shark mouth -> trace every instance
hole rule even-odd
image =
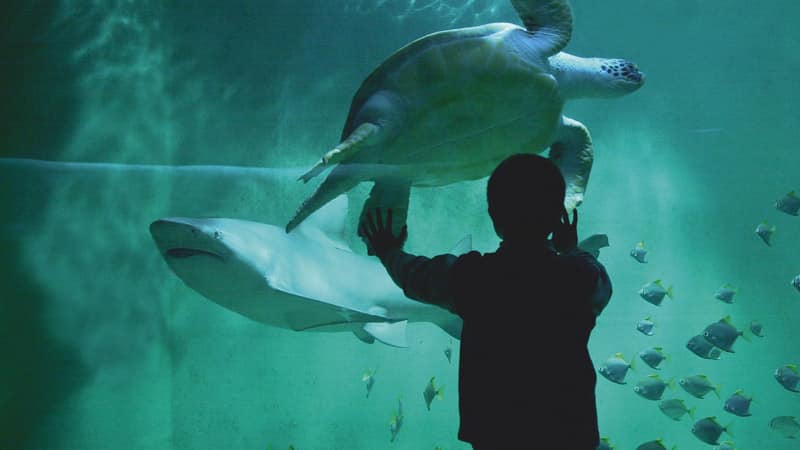
[[[167,257],[179,259],[184,259],[199,256],[205,256],[215,258],[219,260],[223,259],[222,257],[214,253],[207,251],[198,249],[177,247],[167,249],[165,253]]]

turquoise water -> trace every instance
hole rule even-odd
[[[284,0],[263,2],[14,2],[2,16],[4,71],[0,109],[1,295],[0,449],[286,449],[466,449],[457,439],[457,342],[429,323],[408,325],[408,349],[362,343],[349,333],[296,332],[257,323],[220,307],[188,288],[166,265],[147,230],[150,222],[164,216],[230,217],[283,226],[313,187],[295,179],[338,141],[353,92],[372,69],[402,44],[431,31],[497,21],[518,22],[507,1],[351,0],[303,2]],[[633,385],[653,372],[636,355],[649,345],[662,346],[669,357],[658,374],[676,385],[663,398],[683,398],[699,418],[713,416],[731,428],[736,449],[796,449],[798,445],[768,427],[773,416],[800,415],[800,396],[781,387],[772,376],[778,366],[800,363],[796,335],[800,295],[789,283],[799,272],[800,220],[776,210],[773,203],[791,190],[800,190],[797,117],[800,30],[793,26],[800,4],[776,0],[757,7],[744,0],[572,1],[576,25],[567,51],[582,56],[622,57],[634,61],[648,78],[642,90],[618,99],[577,100],[567,104],[566,113],[584,123],[592,133],[596,159],[581,216],[580,234],[607,233],[611,245],[600,253],[614,283],[614,295],[593,333],[590,349],[597,368],[616,351],[637,362],[623,386],[598,377],[601,434],[620,450],[657,438],[682,450],[711,448],[691,434],[692,419],[669,420],[653,402],[634,394]],[[493,251],[498,243],[485,212],[485,179],[437,188],[412,190],[407,250],[429,256],[446,251],[468,233],[476,250]],[[741,339],[717,361],[698,358],[684,347],[689,338],[726,316],[741,330],[757,319],[764,325],[764,338]],[[720,397],[691,398],[677,383],[680,378],[702,373],[720,387]],[[351,207],[345,229],[353,250],[363,255],[363,245],[355,239],[355,219],[370,186],[363,185],[349,192]],[[675,292],[659,308],[639,298],[638,289],[657,278]],[[739,388],[754,398],[750,417],[737,417],[723,410],[723,401]],[[497,395],[512,395],[525,378],[497,367]],[[445,392],[427,411],[421,394],[432,375]],[[405,420],[396,440],[390,443],[389,421],[400,398]],[[732,305],[714,299],[714,292],[727,282],[739,289]],[[769,247],[753,231],[764,220],[777,227]],[[649,251],[647,264],[638,264],[628,253],[641,240]],[[657,325],[653,337],[638,333],[636,323],[649,315]],[[558,376],[558,370],[530,353],[522,358]],[[376,368],[375,383],[368,399],[362,374]],[[186,168],[193,165],[244,167],[253,169]],[[548,406],[532,404],[529,411],[547,414]],[[453,345],[452,363],[442,352]],[[531,327],[547,318],[531,316]]]

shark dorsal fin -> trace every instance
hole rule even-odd
[[[451,249],[449,253],[458,256],[470,252],[472,249],[472,237],[470,233],[463,238]]]
[[[304,220],[297,228],[298,232],[303,234],[312,239],[326,239],[332,242],[336,247],[348,250],[350,250],[344,237],[344,227],[348,213],[348,199],[346,195],[342,194],[335,198]]]

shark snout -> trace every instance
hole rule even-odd
[[[219,241],[219,233],[207,230],[202,225],[193,223],[193,219],[173,218],[163,218],[155,221],[150,224],[149,230],[157,246],[165,258],[178,259],[184,259],[201,256],[210,257],[223,260],[228,251]]]

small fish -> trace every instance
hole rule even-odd
[[[714,391],[717,397],[719,398],[719,394],[720,386],[712,384],[706,375],[699,374],[701,375],[695,375],[680,379],[679,383],[684,390],[693,396],[702,399],[709,392]]]
[[[755,230],[755,233],[769,246],[771,246],[771,240],[772,236],[776,230],[776,226],[772,225],[771,227],[766,221],[762,221],[764,222],[759,223]]]
[[[444,349],[444,354],[446,357],[449,363],[451,362],[452,352],[452,347],[453,346],[449,345]]]
[[[668,356],[664,355],[662,347],[651,347],[643,350],[639,353],[639,357],[649,366],[654,369],[660,370],[659,365],[660,363],[668,358]]]
[[[648,336],[654,335],[654,330],[655,324],[649,316],[638,322],[637,326],[637,330]]]
[[[686,347],[701,358],[718,360],[722,352],[718,349],[702,335],[696,335],[689,340]]]
[[[738,293],[738,289],[735,288],[727,283],[721,287],[717,290],[715,294],[715,298],[724,302],[730,304],[734,303],[734,296]]]
[[[793,286],[800,292],[800,274],[799,274],[792,279],[791,284]]]
[[[646,284],[640,289],[639,294],[646,301],[657,306],[661,304],[665,296],[673,298],[672,286],[666,289],[662,285],[660,280],[656,280]]]
[[[746,417],[751,415],[749,408],[752,401],[752,397],[746,397],[741,389],[739,389],[726,400],[724,406],[724,410],[741,417]]]
[[[743,331],[735,328],[731,322],[730,316],[727,316],[720,320],[707,326],[704,331],[703,336],[711,343],[722,350],[728,352],[733,353],[734,351],[732,347],[738,337],[741,336],[748,340]]]
[[[428,411],[430,411],[430,406],[433,399],[436,398],[441,400],[443,393],[443,387],[436,388],[434,381],[436,377],[431,377],[423,393],[423,396],[425,400]]]
[[[643,241],[639,241],[636,245],[630,252],[630,254],[634,259],[640,263],[648,263],[645,259],[646,255],[647,255],[647,251],[644,247]]]
[[[607,379],[615,383],[622,384],[627,384],[624,380],[629,368],[633,369],[633,360],[629,363],[626,361],[621,353],[616,353],[616,354],[608,358],[603,366],[600,367],[598,371]]]
[[[798,388],[798,384],[800,381],[800,374],[796,366],[792,364],[788,364],[780,367],[775,370],[774,375],[775,379],[786,389],[792,392],[800,392]]]
[[[675,398],[661,401],[659,404],[659,409],[668,417],[678,422],[684,415],[688,414],[693,420],[695,408],[688,409],[683,400]]]
[[[755,320],[753,320],[750,324],[750,330],[752,334],[758,337],[764,337],[763,332],[763,325],[759,322]]]
[[[398,407],[397,411],[393,412],[392,416],[389,423],[390,427],[390,431],[391,435],[390,442],[394,442],[396,438],[398,433],[402,426],[404,418],[402,408],[402,403],[400,399],[398,399]]]
[[[692,428],[692,433],[702,441],[708,444],[715,445],[719,444],[718,440],[721,434],[725,432],[732,436],[730,430],[730,425],[724,427],[717,422],[715,417],[711,416],[699,420],[695,422]]]
[[[608,437],[602,437],[599,444],[597,448],[597,450],[614,450],[615,447],[612,446]]]
[[[794,416],[777,416],[770,420],[769,427],[777,432],[786,438],[793,439],[800,433],[800,424]]]
[[[362,381],[365,382],[366,388],[366,397],[368,398],[370,394],[373,387],[375,381],[374,376],[377,370],[367,370],[362,376]]]
[[[641,396],[650,400],[660,400],[666,388],[669,387],[672,389],[673,381],[665,382],[659,378],[658,374],[652,374],[638,383],[634,387],[634,391]]]
[[[800,208],[800,198],[795,193],[795,191],[791,191],[783,197],[779,199],[775,202],[775,207],[779,210],[789,215],[798,216],[798,211]]]
[[[658,439],[646,442],[636,447],[636,450],[667,450],[667,447],[663,443],[662,439]],[[674,446],[672,450],[677,450]]]

